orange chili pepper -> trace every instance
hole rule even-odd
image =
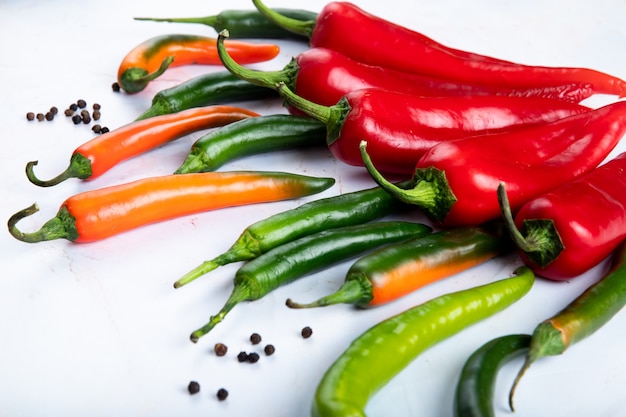
[[[68,198],[61,206],[56,216],[44,224],[40,230],[32,233],[23,233],[16,228],[17,221],[38,211],[36,204],[18,212],[9,218],[8,225],[10,233],[19,240],[30,243],[64,238],[74,242],[89,242],[102,239],[148,224],[205,211],[250,204],[291,199],[321,192],[334,184],[334,178],[321,178],[278,172],[241,171],[237,172],[215,172],[154,177],[80,193]]]
[[[482,228],[470,227],[443,231],[385,247],[361,258],[351,266],[341,287],[334,293],[308,304],[301,304],[288,299],[286,305],[292,308],[301,308],[318,307],[341,303],[350,303],[360,307],[371,307],[384,304],[406,295],[428,284],[469,269],[499,255],[512,246],[501,234],[494,234]]]
[[[93,179],[101,175],[120,162],[155,148],[165,143],[199,130],[223,126],[236,121],[251,117],[257,117],[258,113],[237,107],[229,106],[207,106],[133,122],[119,128],[106,133],[86,142],[74,150],[70,159],[70,164],[66,170],[57,176],[49,180],[41,180],[36,177],[32,169],[39,161],[28,162],[26,166],[26,175],[33,184],[44,187],[53,186],[69,178]]]
[[[217,38],[185,34],[169,34],[153,37],[143,42],[129,51],[120,64],[118,71],[118,83],[121,88],[128,93],[136,93],[144,89],[148,83],[161,75],[170,67],[198,64],[203,65],[221,65],[216,46]],[[229,41],[225,43],[227,49],[237,63],[243,64],[267,61],[277,56],[280,50],[279,45],[263,43],[253,43],[242,41]]]

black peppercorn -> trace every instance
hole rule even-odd
[[[242,351],[237,356],[238,361],[240,362],[244,362],[248,360],[248,354],[246,352]]]
[[[72,111],[76,111],[78,108],[78,107],[76,103],[72,103],[71,105],[70,103],[69,109],[74,110]]]
[[[28,112],[26,115],[27,120],[30,121],[34,120],[35,118],[35,114],[32,112]]]
[[[81,123],[82,119],[80,115],[76,114],[72,116],[72,122],[76,125],[80,123]]]
[[[78,99],[76,103],[78,107],[82,109],[83,108],[87,107],[85,106],[87,105],[85,100],[82,99]]]
[[[256,363],[260,358],[258,354],[254,352],[247,354],[247,359],[249,363]]]
[[[56,106],[52,106],[50,109],[50,112],[54,115],[58,114],[58,108]]]
[[[45,119],[48,121],[52,121],[54,118],[54,114],[51,112],[47,112],[45,115]]]
[[[96,124],[92,126],[92,131],[95,133],[100,133],[101,131],[101,125],[97,124]]]
[[[118,83],[116,82],[114,82],[111,87],[114,92],[118,92],[120,91],[120,87]]]
[[[312,329],[308,326],[307,326],[303,328],[301,332],[302,337],[306,339],[307,338],[309,338],[312,334]]]
[[[275,347],[271,344],[269,344],[265,346],[264,351],[267,356],[269,356],[275,353]]]
[[[100,112],[96,110],[97,111],[93,111],[92,116],[94,120],[99,120],[101,116],[101,113]]]
[[[250,337],[250,339],[251,343],[255,345],[261,342],[262,338],[261,337],[258,333],[253,333]]]
[[[222,401],[226,399],[227,398],[229,393],[228,392],[226,389],[222,388],[220,388],[217,392],[217,396],[218,400]]]
[[[191,395],[196,394],[200,391],[200,386],[198,382],[196,381],[190,381],[188,385],[188,391]]]
[[[109,132],[109,128],[105,126],[104,128],[103,126],[100,133],[105,134],[103,133],[107,133]]]
[[[228,349],[226,345],[222,343],[216,343],[214,347],[214,351],[217,356],[223,356],[227,353],[227,349]]]

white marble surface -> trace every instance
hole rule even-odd
[[[312,175],[335,176],[338,184],[320,195],[303,199],[206,213],[152,225],[96,243],[76,244],[60,240],[35,244],[20,243],[5,231],[0,237],[0,417],[39,416],[212,416],[308,417],[313,392],[324,370],[354,337],[378,321],[435,296],[509,275],[519,260],[514,256],[502,258],[428,287],[384,307],[360,312],[347,305],[294,312],[283,305],[286,298],[313,299],[337,288],[351,262],[347,262],[283,287],[261,300],[236,307],[225,321],[195,345],[187,336],[217,311],[231,291],[231,279],[238,265],[227,266],[183,288],[174,291],[171,283],[191,268],[226,249],[247,224],[312,199],[360,189],[372,184],[360,171],[337,162],[324,150],[313,152],[293,151],[246,158],[227,164],[222,170],[277,168]],[[64,199],[76,192],[174,171],[200,132],[123,163],[93,182],[71,180],[46,190],[30,184],[24,176],[25,162],[39,158],[38,174],[45,178],[64,170],[73,149],[93,136],[85,126],[76,126],[61,116],[51,122],[26,122],[26,111],[45,111],[54,105],[62,109],[79,98],[102,104],[102,124],[115,129],[140,115],[156,92],[199,73],[219,69],[203,67],[173,69],[138,95],[115,94],[110,88],[124,52],[152,35],[176,32],[215,34],[209,28],[133,21],[134,16],[197,16],[214,14],[226,7],[224,2],[183,0],[167,2],[0,0],[0,78],[2,97],[0,153],[1,219],[37,201],[42,210],[19,225],[32,231],[53,215]],[[494,0],[392,1],[357,0],[362,8],[417,30],[449,45],[530,64],[586,66],[626,77],[626,30],[623,25],[626,3],[615,0],[583,1]],[[538,282],[529,295],[508,310],[425,352],[372,399],[367,410],[370,416],[451,416],[453,392],[462,363],[475,348],[493,337],[514,332],[530,332],[539,321],[556,312],[599,276],[602,266],[568,283]],[[517,417],[619,416],[626,382],[625,339],[626,314],[622,312],[592,337],[571,348],[564,356],[536,362],[517,389]],[[276,346],[276,353],[253,364],[239,364],[235,357],[240,350],[254,351],[247,339],[253,331]],[[495,399],[496,415],[509,415],[505,396],[521,361],[514,361],[501,371]],[[263,69],[280,69],[305,46],[292,42],[281,42],[282,52],[274,61],[254,66]],[[265,114],[285,112],[277,100],[241,104]],[[221,341],[230,347],[227,357],[215,357],[211,347]],[[201,394],[190,397],[185,388],[191,379],[201,383]],[[297,6],[319,12],[325,2],[313,0]],[[227,8],[251,8],[250,1],[230,0]],[[223,386],[231,393],[226,401],[218,402],[214,393]],[[306,341],[298,335],[302,326],[312,326],[314,335]],[[294,7],[290,1],[277,0],[266,4],[276,7]],[[599,106],[606,98],[596,98],[588,103]]]

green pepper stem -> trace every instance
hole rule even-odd
[[[184,23],[201,24],[213,27],[217,22],[217,16],[213,16],[197,17],[191,17],[169,18],[164,18],[142,17],[135,17],[134,20],[141,21],[165,22],[172,23]]]
[[[34,161],[28,162],[25,169],[27,177],[31,183],[41,187],[48,187],[56,185],[70,178],[88,179],[92,174],[92,166],[90,160],[79,153],[74,153],[70,159],[70,163],[67,169],[57,176],[49,180],[41,180],[34,174],[33,167],[37,165],[39,161]]]
[[[285,16],[268,7],[259,0],[252,0],[253,4],[261,14],[276,25],[286,30],[310,39],[316,24],[316,19],[303,21]]]
[[[500,183],[497,190],[498,199],[505,226],[509,233],[513,242],[531,260],[542,267],[544,267],[557,258],[564,248],[562,241],[555,226],[553,221],[549,219],[536,219],[524,221],[522,231],[518,230],[514,220],[504,183]]]
[[[242,285],[236,283],[228,299],[220,311],[215,315],[210,317],[209,321],[205,325],[191,333],[190,340],[195,344],[202,337],[208,333],[217,325],[224,320],[225,316],[238,304],[249,299],[250,290],[248,286],[244,284]]]
[[[298,309],[322,307],[332,305],[343,303],[352,304],[367,304],[372,298],[371,285],[365,287],[360,280],[354,279],[346,280],[336,292],[323,297],[311,303],[297,303],[290,299],[286,299],[286,305],[290,308]]]
[[[416,169],[413,182],[413,188],[401,188],[385,179],[375,167],[369,155],[366,150],[367,145],[367,141],[362,141],[359,146],[364,165],[368,172],[379,186],[391,195],[401,201],[405,203],[418,206],[428,215],[436,221],[442,221],[456,201],[456,198],[451,190],[445,177],[445,173],[433,167],[422,169]]]
[[[174,283],[174,287],[178,288],[217,268],[231,263],[250,260],[259,256],[263,251],[260,249],[258,239],[253,233],[245,230],[228,250],[208,261],[206,261],[199,266],[182,277]]]
[[[229,54],[223,42],[229,37],[229,31],[225,29],[219,32],[217,40],[217,47],[218,55],[224,66],[227,70],[237,77],[258,86],[274,89],[279,82],[284,82],[292,85],[295,83],[295,79],[298,69],[294,59],[283,70],[275,71],[261,71],[248,69],[237,63]]]
[[[42,226],[40,230],[30,233],[24,233],[17,228],[17,223],[24,218],[40,211],[36,203],[12,215],[7,222],[9,233],[18,240],[28,243],[33,243],[64,238],[73,241],[78,238],[78,233],[76,229],[74,217],[69,212],[66,207],[62,207],[54,218],[51,219]]]
[[[130,68],[123,72],[120,78],[120,86],[128,93],[136,93],[144,89],[149,82],[157,78],[163,74],[174,60],[174,56],[167,56],[162,62],[159,68],[152,73],[148,73],[145,69],[136,67]]]

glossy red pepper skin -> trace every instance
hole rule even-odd
[[[591,88],[577,84],[569,84],[543,88],[525,88],[515,89],[491,85],[442,79],[431,76],[409,73],[379,66],[370,65],[351,59],[345,55],[327,48],[310,48],[297,56],[291,64],[295,82],[288,86],[299,95],[313,102],[324,105],[333,105],[344,95],[351,91],[366,88],[377,88],[426,97],[449,96],[486,96],[545,97],[577,103],[591,96]]]
[[[566,280],[577,276],[597,265],[609,256],[626,237],[626,153],[622,153],[613,159],[584,175],[560,186],[525,203],[515,215],[515,225],[525,238],[533,240],[535,226],[539,228],[537,237],[546,237],[551,240],[545,243],[549,245],[556,243],[563,249],[546,259],[537,258],[532,251],[527,251],[520,248],[519,252],[523,260],[537,275],[554,280]],[[555,230],[556,234],[543,235],[545,223]],[[547,248],[539,244],[538,251]],[[551,242],[553,238],[559,242]]]
[[[332,154],[344,163],[362,167],[363,161],[359,152],[359,145],[362,140],[368,140],[368,150],[378,170],[388,173],[410,174],[414,171],[416,162],[432,147],[439,143],[479,134],[509,131],[537,124],[542,124],[568,116],[589,111],[588,107],[551,99],[496,96],[424,97],[378,89],[362,89],[347,93],[336,106],[323,107],[330,110],[328,119],[320,118],[327,126],[327,144]],[[320,117],[314,112],[322,106],[314,106],[310,111],[304,108],[310,102],[292,101],[286,88],[282,86],[281,91],[288,102],[313,117]]]
[[[408,189],[400,189],[392,185],[376,172],[375,165],[367,164],[368,170],[381,186],[406,203],[417,205],[442,227],[478,225],[501,216],[497,190],[502,181],[506,184],[512,212],[516,212],[524,203],[560,185],[573,180],[597,167],[612,151],[626,132],[626,102],[618,101],[597,109],[541,125],[504,133],[476,136],[465,139],[440,143],[427,151],[417,164],[413,177],[413,185]],[[368,156],[363,143],[362,154],[367,162]]]
[[[495,84],[512,88],[534,88],[568,84],[591,85],[593,93],[616,95],[622,98],[626,93],[626,82],[608,74],[585,68],[531,66],[514,63],[482,55],[446,47],[417,32],[375,16],[348,2],[332,2],[327,4],[319,14],[311,33],[310,43],[311,47],[322,47],[335,50],[361,62],[400,70],[471,83]]]

